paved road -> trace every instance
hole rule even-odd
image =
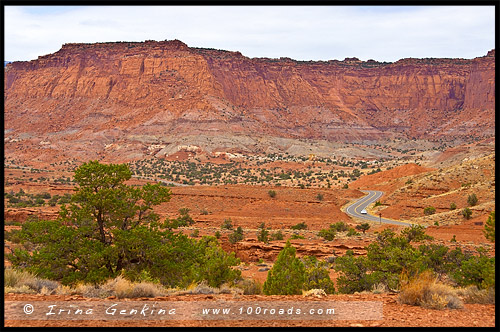
[[[382,218],[378,216],[367,214],[361,214],[360,212],[372,203],[377,201],[384,193],[380,191],[376,191],[362,190],[364,192],[369,194],[359,199],[350,205],[346,209],[346,213],[352,217],[375,222],[380,222],[397,225],[404,226],[411,226],[411,224],[403,222]]]

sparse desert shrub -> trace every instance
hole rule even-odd
[[[128,295],[129,298],[135,298],[146,297],[151,298],[165,295],[166,293],[163,287],[160,285],[147,282],[142,282],[134,284]]]
[[[244,239],[243,231],[240,225],[234,232],[228,235],[228,240],[231,244],[235,244],[235,243],[240,241]]]
[[[296,249],[287,241],[286,245],[279,253],[276,261],[270,271],[269,269],[267,278],[263,285],[263,293],[266,295],[297,295],[301,294],[305,278],[305,269],[304,265],[296,256]]]
[[[270,240],[282,240],[284,239],[283,232],[282,234],[281,230],[279,230],[271,234],[270,238],[272,239]]]
[[[421,225],[411,225],[410,227],[406,227],[402,230],[401,235],[406,237],[409,243],[413,241],[417,242],[425,240],[432,240],[433,238],[425,233],[425,227]]]
[[[225,219],[224,220],[224,221],[221,227],[221,229],[226,229],[231,230],[233,229],[232,220],[229,218]]]
[[[236,288],[240,288],[243,292],[244,295],[258,295],[262,294],[262,284],[256,280],[252,279],[248,279],[244,278],[246,279],[240,279],[242,280],[236,282],[235,285]]]
[[[401,291],[399,294],[399,300],[401,303],[433,309],[458,309],[463,308],[463,303],[457,295],[453,288],[444,284],[437,282],[436,278],[431,271],[424,271],[401,286]]]
[[[37,294],[37,292],[31,288],[26,285],[21,285],[23,286],[15,287],[5,286],[4,288],[4,292],[6,293],[25,294]]]
[[[322,237],[323,238],[328,241],[332,241],[335,237],[336,236],[336,232],[333,228],[330,228],[326,229],[322,229],[318,232],[318,236]]]
[[[30,281],[35,278],[35,276],[27,271],[14,269],[12,268],[5,268],[4,271],[4,287],[14,287],[19,286],[24,284],[28,281]]]
[[[179,227],[187,226],[191,225],[195,222],[189,214],[189,211],[191,211],[187,208],[183,208],[179,209],[179,217],[175,220],[176,222],[176,226]]]
[[[207,282],[203,281],[201,283],[195,284],[194,283],[194,287],[188,287],[189,293],[192,294],[218,294],[219,292],[219,288],[210,286]]]
[[[383,283],[373,284],[371,291],[374,294],[379,294],[386,293],[389,291],[386,284]]]
[[[319,289],[315,288],[316,289],[310,289],[306,291],[303,291],[302,294],[305,297],[316,297],[320,298],[327,295],[325,291],[323,289]]]
[[[271,198],[274,198],[276,195],[276,191],[272,190],[270,190],[269,189],[268,194]]]
[[[436,209],[434,207],[430,206],[424,208],[424,215],[431,215],[435,213],[436,211]]]
[[[356,225],[356,229],[362,231],[364,235],[366,231],[370,229],[370,227],[371,227],[369,223],[363,223],[359,225]]]
[[[307,224],[305,222],[301,222],[297,224],[290,227],[291,229],[296,230],[303,230],[307,229]]]
[[[50,280],[37,277],[27,271],[22,271],[15,269],[10,268],[6,268],[4,271],[4,287],[6,292],[35,294],[40,293],[47,295],[54,293],[60,284],[58,282]]]
[[[456,294],[462,297],[465,303],[474,304],[495,304],[495,288],[491,287],[486,289],[479,289],[477,286],[473,285],[465,288],[458,289]]]
[[[299,234],[292,234],[290,238],[291,239],[305,239],[305,237]]]
[[[472,211],[468,208],[464,208],[462,211],[462,214],[466,220],[470,219],[471,215],[472,215]]]
[[[469,206],[475,206],[477,204],[478,200],[478,199],[475,193],[472,193],[472,194],[468,196],[467,203],[468,201]]]
[[[456,203],[452,202],[450,205],[450,210],[455,210],[457,207]]]
[[[347,231],[347,236],[354,236],[361,235],[353,228],[349,228],[348,233]]]
[[[316,195],[316,199],[320,201],[323,201],[324,197],[323,194],[319,193]]]
[[[330,229],[331,228],[338,232],[348,231],[349,230],[349,226],[346,223],[342,222],[337,222],[335,223],[330,225]]]

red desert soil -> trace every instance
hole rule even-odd
[[[196,327],[232,327],[236,326],[269,327],[273,326],[280,327],[317,327],[322,326],[338,327],[342,326],[351,327],[415,327],[459,327],[463,326],[476,327],[495,327],[495,305],[465,304],[463,309],[446,310],[436,310],[402,304],[398,303],[397,294],[366,294],[330,295],[319,298],[296,296],[233,295],[229,294],[223,294],[168,296],[148,299],[142,298],[136,300],[152,302],[171,301],[193,301],[198,304],[204,302],[208,305],[216,301],[241,301],[243,305],[253,303],[272,301],[292,301],[296,303],[300,301],[382,301],[383,311],[383,319],[379,320],[283,320],[202,320],[191,321],[173,320],[81,320],[53,320],[49,321],[35,320],[5,320],[5,326],[28,327],[130,327],[165,327],[169,326]],[[27,303],[35,301],[88,301],[93,300],[77,296],[5,294],[5,301],[21,301]],[[104,299],[111,304],[116,300]],[[119,300],[121,302],[135,300]]]
[[[392,192],[402,185],[395,180],[409,176],[431,171],[436,169],[425,167],[410,163],[385,171],[369,175],[363,176],[349,185],[350,188],[357,189],[366,189],[379,190],[388,193]]]

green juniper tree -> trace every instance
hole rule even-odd
[[[492,211],[486,222],[484,230],[484,234],[486,238],[487,239],[492,242],[495,242],[495,211]]]
[[[287,241],[285,246],[279,253],[276,261],[271,270],[269,270],[267,278],[263,285],[263,291],[265,295],[297,295],[301,294],[305,280],[305,267],[301,260],[296,257],[296,248],[290,245],[290,241]]]
[[[74,284],[81,281],[97,284],[122,274],[132,280],[145,273],[168,286],[185,286],[194,281],[206,280],[213,283],[211,275],[201,275],[198,270],[206,270],[214,264],[221,268],[217,261],[227,263],[226,269],[238,264],[238,260],[218,248],[208,250],[215,242],[199,241],[189,238],[181,233],[172,233],[168,220],[163,223],[159,221],[159,216],[153,211],[153,207],[169,200],[171,194],[169,189],[159,184],[147,184],[141,187],[128,186],[125,182],[131,178],[131,172],[126,164],[101,164],[97,161],[91,161],[76,168],[74,177],[77,186],[68,206],[62,205],[58,219],[27,222],[17,234],[22,245],[7,256],[14,267],[23,268],[43,278],[59,280],[64,284]],[[232,276],[228,271],[220,271],[223,275]]]

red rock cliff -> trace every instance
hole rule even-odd
[[[425,137],[473,135],[494,135],[495,77],[495,54],[493,50],[486,56],[473,59],[404,59],[394,63],[364,62],[351,58],[344,61],[296,61],[289,59],[246,58],[239,53],[210,49],[191,48],[179,41],[128,43],[66,44],[57,52],[29,62],[13,62],[5,68],[5,130],[11,134],[69,133],[108,132],[114,130],[136,134],[161,135],[178,135],[221,132],[234,134],[339,140],[377,139],[395,134],[413,137]]]

